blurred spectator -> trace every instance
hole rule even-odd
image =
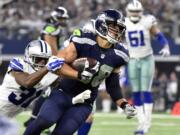
[[[10,37],[13,36],[10,34],[16,33],[18,28],[22,30],[19,30],[20,34],[34,33],[39,32],[37,31],[41,29],[42,24],[42,20],[48,16],[49,11],[50,11],[56,7],[61,6],[63,6],[67,8],[67,9],[70,13],[71,20],[70,21],[69,32],[71,32],[75,27],[79,27],[78,24],[80,24],[80,27],[88,20],[93,17],[99,12],[105,9],[112,8],[125,10],[125,5],[126,5],[128,1],[124,0],[119,1],[115,0],[75,0],[77,1],[69,0],[64,1],[54,0],[37,0],[39,1],[31,0],[3,0],[3,2],[0,2],[0,30],[1,30],[3,26],[3,30],[11,31],[12,32],[8,32]],[[161,25],[167,27],[171,28],[174,24],[168,22],[175,22],[175,17],[176,19],[179,15],[180,9],[178,5],[180,4],[180,0],[173,0],[169,1],[165,0],[155,0],[147,1],[141,0],[145,9],[147,9],[146,12],[152,13],[161,21]],[[29,34],[29,35],[33,35],[34,34]],[[176,3],[175,5],[174,7],[174,3]],[[12,23],[11,25],[9,24]]]
[[[152,87],[153,91],[154,105],[154,111],[164,111],[165,109],[165,97],[164,99],[165,95],[165,91],[167,87],[167,79],[168,81],[167,76],[165,73],[161,73],[159,77],[158,78],[157,73],[154,73],[156,74],[154,78]],[[157,72],[157,70],[155,71]]]
[[[171,72],[170,75],[169,82],[168,80],[166,92],[167,94],[167,110],[171,110],[173,106],[176,101],[177,91],[178,91],[177,86],[178,86],[177,77],[175,72]]]

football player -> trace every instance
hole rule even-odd
[[[46,19],[46,23],[41,32],[40,39],[44,40],[45,41],[50,45],[52,52],[53,55],[57,55],[58,50],[63,48],[63,47],[60,42],[61,37],[62,39],[63,34],[63,30],[67,25],[67,21],[69,18],[68,12],[66,8],[60,6],[56,8],[50,13],[50,17]],[[35,119],[39,111],[41,106],[51,91],[51,88],[47,88],[49,89],[37,100],[32,112],[31,117],[23,124],[26,126],[32,121]]]
[[[126,64],[129,59],[127,51],[119,42],[122,38],[125,32],[126,28],[124,24],[124,18],[121,12],[111,9],[100,13],[95,22],[95,27],[97,35],[91,32],[81,32],[79,36],[71,36],[70,43],[64,50],[59,51],[58,55],[60,58],[64,58],[66,63],[72,63],[76,59],[82,57],[88,57],[93,58],[99,61],[95,66],[90,68],[87,60],[83,71],[77,71],[72,68],[67,64],[64,64],[57,73],[59,75],[65,75],[69,78],[63,78],[59,84],[58,89],[53,89],[49,97],[42,106],[39,114],[37,119],[32,122],[27,128],[24,135],[40,135],[41,132],[55,123],[57,123],[55,128],[52,134],[61,135],[72,135],[85,121],[89,115],[92,111],[92,105],[97,96],[98,92],[98,87],[105,78],[107,90],[115,103],[122,108],[125,112],[128,118],[133,117],[136,113],[135,108],[129,104],[128,104],[127,100],[122,98],[120,93],[119,78],[118,73],[121,66]],[[88,89],[91,90],[91,97],[80,104],[72,105],[72,97]]]
[[[128,64],[128,71],[129,77],[132,87],[134,104],[137,109],[138,126],[136,131],[133,133],[137,134],[141,134],[142,135],[148,132],[148,130],[151,126],[151,116],[153,105],[152,95],[151,90],[152,82],[154,71],[154,62],[153,51],[151,45],[151,36],[153,36],[158,40],[160,45],[162,46],[162,50],[160,50],[160,54],[164,55],[162,56],[166,56],[170,55],[170,52],[168,42],[164,35],[160,30],[157,25],[157,21],[155,17],[154,16],[149,14],[145,15],[143,15],[143,7],[142,5],[139,1],[135,0],[128,4],[126,8],[127,16],[125,20],[125,24],[127,29],[126,32],[126,39],[128,47],[130,58],[130,60]]]
[[[67,21],[69,18],[68,12],[66,8],[60,6],[58,7],[54,10],[51,12],[50,16],[46,21],[46,23],[41,32],[41,36],[40,38],[45,41],[51,46],[53,56],[54,55],[56,55],[59,49],[63,48],[63,46],[60,46],[60,41],[59,41],[62,36],[63,32],[63,30],[67,25]]]
[[[6,74],[3,81],[2,85],[0,87],[1,90],[0,95],[0,114],[10,117],[14,117],[15,116],[21,112],[30,108],[31,109],[36,99],[40,96],[43,91],[47,89],[57,78],[57,75],[50,73],[59,69],[64,63],[64,59],[56,57],[57,56],[52,56],[52,52],[50,46],[45,41],[41,40],[34,40],[29,43],[26,48],[24,58],[15,58],[11,60]],[[78,97],[73,98],[74,103],[79,101]],[[87,97],[89,92],[85,92],[86,99]],[[85,94],[81,93],[80,96]]]
[[[25,50],[24,58],[15,58],[11,60],[8,69],[1,86],[0,101],[0,113],[5,115],[9,117],[13,117],[29,107],[31,107],[31,103],[33,102],[41,95],[42,91],[46,89],[57,77],[51,73],[47,73],[50,71],[54,71],[58,69],[63,65],[64,61],[64,60],[54,56],[52,56],[51,48],[50,47],[47,43],[42,40],[35,40],[30,42],[27,46]],[[42,78],[46,76],[47,78],[50,77],[55,79],[53,79],[48,81]]]

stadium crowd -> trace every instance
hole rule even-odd
[[[50,11],[59,5],[66,7],[70,14],[69,26],[68,27],[68,32],[70,32],[76,27],[82,26],[88,20],[95,17],[99,11],[110,8],[121,9],[125,12],[125,5],[130,1],[124,0],[119,1],[113,0],[71,0],[62,1],[58,0],[37,0],[39,1],[31,0],[4,0],[4,4],[0,4],[1,8],[0,13],[0,30],[5,32],[11,37],[13,32],[19,32],[20,34],[24,34],[33,33],[34,36],[36,36],[38,31],[42,28],[43,24],[43,20],[49,16]],[[164,0],[153,0],[149,1],[141,0],[146,10],[146,12],[154,14],[158,19],[160,21],[160,25],[165,28],[164,31],[167,32],[171,32],[171,29],[180,17],[179,15],[180,9],[180,0],[170,0],[172,1]],[[33,34],[28,34],[31,35]]]

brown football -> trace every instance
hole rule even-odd
[[[93,58],[85,57],[81,57],[83,58],[79,58],[73,61],[72,66],[72,67],[78,71],[83,71],[85,66],[85,62],[88,61],[89,65],[90,68],[94,67],[97,63],[97,60]]]

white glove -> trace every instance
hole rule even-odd
[[[133,118],[137,113],[137,112],[136,108],[132,105],[128,104],[126,104],[124,109],[123,109],[127,117],[127,119]]]
[[[170,50],[168,45],[166,45],[159,51],[159,55],[160,53],[163,57],[171,55],[170,54]]]
[[[91,94],[91,91],[89,90],[87,90],[83,92],[74,97],[73,96],[72,103],[75,104],[80,103],[84,103],[85,100],[90,98]]]
[[[46,65],[46,66],[49,71],[56,71],[56,70],[61,68],[62,67],[64,63],[64,59],[62,58],[60,58],[56,56],[51,56],[49,59],[47,64]]]

